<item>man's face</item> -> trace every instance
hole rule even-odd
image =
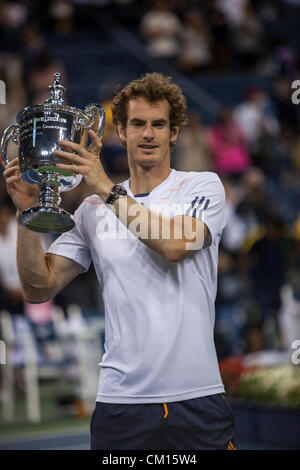
[[[145,168],[153,167],[165,162],[169,165],[170,153],[170,142],[175,143],[179,131],[178,127],[170,130],[169,109],[169,104],[167,100],[163,99],[152,103],[141,97],[129,101],[128,105],[127,122],[125,129],[119,124],[118,130],[121,141],[126,144],[129,162]]]

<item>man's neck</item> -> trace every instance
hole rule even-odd
[[[153,168],[145,170],[140,167],[130,171],[130,176],[129,187],[133,194],[140,194],[149,193],[156,187],[166,180],[170,174],[171,168],[169,167],[163,170],[160,168]]]

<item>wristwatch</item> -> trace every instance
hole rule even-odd
[[[111,192],[105,201],[105,204],[113,204],[117,198],[118,199],[120,197],[127,196],[127,192],[125,188],[124,189],[122,185],[117,184],[115,185],[114,185],[111,191]]]

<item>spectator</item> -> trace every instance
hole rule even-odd
[[[22,54],[25,67],[33,61],[46,47],[46,40],[44,36],[41,32],[39,25],[36,23],[31,23],[26,25],[22,33]]]
[[[237,213],[236,209],[239,201],[241,186],[236,186],[231,183],[229,179],[225,178],[222,180],[225,190],[226,197],[225,214],[226,225],[223,231],[222,240],[222,244],[225,250],[227,250],[230,252],[238,252],[242,248],[247,231],[247,226],[245,222],[241,216]]]
[[[280,329],[278,321],[278,316],[281,304],[280,292],[286,281],[287,267],[287,263],[292,245],[288,235],[286,225],[284,220],[277,212],[269,211],[265,218],[264,228],[265,232],[263,236],[253,244],[248,253],[249,269],[253,299],[258,309],[259,315],[258,322],[256,326],[257,330],[261,335],[261,342],[264,347],[277,348],[280,344]],[[266,344],[263,337],[264,329],[267,320],[273,322],[274,338],[269,338],[270,344]]]
[[[50,9],[50,15],[52,19],[55,32],[61,36],[69,35],[73,31],[75,26],[74,21],[74,8],[72,4],[71,0],[56,0],[52,2]]]
[[[213,4],[209,11],[210,32],[212,40],[212,49],[213,61],[212,66],[214,70],[226,70],[229,66],[231,57],[230,36],[230,28],[225,16],[216,5]]]
[[[5,128],[15,122],[17,113],[26,106],[26,91],[23,84],[22,75],[23,70],[21,61],[17,55],[3,52],[4,53],[0,53],[0,79],[3,80],[6,86],[6,105],[0,104],[0,132],[1,136]]]
[[[21,42],[21,35],[22,29],[26,23],[28,15],[28,8],[25,2],[9,1],[5,0],[0,3],[0,18],[1,44],[0,49],[9,52],[17,53]]]
[[[245,348],[243,336],[243,329],[244,323],[242,306],[243,286],[241,279],[238,274],[237,255],[221,247],[219,254],[218,277],[218,292],[216,300],[216,320],[215,333],[218,340],[216,347],[219,347],[219,360],[227,356],[243,354]]]
[[[287,127],[295,132],[298,132],[300,123],[300,114],[299,107],[294,104],[291,97],[293,91],[292,88],[292,81],[288,77],[284,76],[280,76],[275,80],[274,85],[274,91],[273,98],[277,111],[278,117],[281,127]]]
[[[21,286],[17,269],[16,255],[17,233],[17,222],[15,216],[15,212],[11,205],[1,205],[0,208],[0,309],[4,309],[14,314],[23,314],[23,300]]]
[[[212,61],[211,44],[211,38],[207,27],[200,12],[195,9],[189,9],[185,14],[181,38],[182,42],[181,51],[179,55],[178,62],[179,68],[185,72],[188,73],[195,71],[204,70],[208,69]]]
[[[225,16],[231,27],[235,27],[239,25],[241,22],[243,17],[243,13],[246,3],[247,5],[248,0],[218,0],[217,5],[218,3],[218,7],[222,12]]]
[[[113,91],[110,85],[106,84],[103,88],[104,94],[106,99],[102,105],[105,110],[105,128],[102,140],[104,145],[101,154],[101,160],[104,167],[107,172],[116,183],[121,181],[129,176],[128,162],[125,148],[121,145],[112,122],[112,114],[111,110],[112,100],[116,86]]]
[[[223,180],[226,193],[226,226],[223,233],[222,241],[224,248],[231,251],[244,253],[263,235],[264,223],[266,219],[268,210],[276,211],[273,203],[266,190],[266,177],[260,168],[250,167],[242,177],[239,186],[233,186],[227,179]]]
[[[175,159],[176,163],[175,165],[177,170],[184,171],[209,171],[212,169],[212,165],[208,149],[207,140],[208,135],[207,130],[201,119],[201,115],[196,111],[189,113],[188,126],[182,130],[176,150]]]
[[[105,139],[105,144],[101,153],[101,160],[103,164],[105,169],[108,173],[113,179],[116,183],[124,180],[124,179],[129,173],[128,167],[128,163],[125,149],[122,147],[114,129],[108,128],[106,132]]]
[[[295,52],[288,39],[286,36],[283,36],[278,39],[277,45],[275,45],[273,53],[271,55],[271,60],[275,76],[285,78],[291,81],[296,79],[298,75],[297,57]]]
[[[233,31],[233,49],[239,66],[243,70],[251,70],[258,65],[259,61],[262,57],[262,53],[264,45],[264,31],[259,19],[250,3],[246,3],[239,22]]]
[[[239,125],[247,139],[249,145],[250,153],[253,154],[257,153],[258,149],[258,138],[265,132],[272,136],[278,135],[279,129],[279,123],[274,111],[271,100],[265,91],[257,87],[251,87],[246,90],[246,94],[245,101],[236,106],[233,113],[235,122]]]
[[[277,204],[286,221],[292,225],[295,221],[299,212],[300,188],[300,182],[299,175],[294,171],[294,166],[292,157],[292,153],[294,148],[296,137],[288,128],[282,128],[280,138],[273,150],[273,167],[268,170],[267,175],[269,182],[269,192],[272,192],[272,196],[277,199]],[[281,197],[277,197],[279,193]]]
[[[148,45],[148,51],[155,57],[166,59],[173,59],[177,58],[179,51],[179,40],[182,29],[182,25],[178,16],[170,10],[169,3],[167,0],[155,0],[153,9],[149,10],[142,16],[140,26],[142,35],[144,36]]]
[[[211,127],[208,136],[208,143],[215,171],[221,175],[239,178],[250,166],[250,157],[247,148],[247,141],[242,131],[233,119],[232,110],[228,108],[225,108],[220,112],[218,122]]]
[[[67,81],[65,68],[63,64],[52,57],[47,49],[43,49],[38,55],[31,64],[28,73],[28,91],[30,104],[33,105],[44,103],[47,98],[49,98],[48,86],[53,83],[54,73],[60,72],[64,80],[62,82],[65,87]]]
[[[244,223],[246,231],[249,237],[249,242],[252,243],[251,239],[252,235],[256,236],[258,227],[264,222],[266,209],[272,205],[266,194],[266,178],[262,170],[258,168],[252,167],[243,175],[241,181],[240,194],[240,198],[236,203],[236,213]]]

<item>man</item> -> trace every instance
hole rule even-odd
[[[232,449],[234,437],[232,413],[223,395],[224,390],[219,372],[213,338],[218,246],[224,224],[224,188],[215,173],[178,172],[170,168],[170,152],[178,137],[180,129],[186,123],[185,100],[179,87],[160,74],[152,73],[130,83],[114,97],[112,108],[113,118],[120,140],[127,150],[130,178],[117,188],[104,172],[99,156],[101,143],[96,134],[89,131],[94,144],[91,151],[76,143],[60,141],[62,149],[55,152],[67,162],[57,166],[82,174],[92,194],[83,202],[74,215],[75,228],[59,237],[44,255],[39,235],[19,226],[18,251],[19,272],[27,302],[43,302],[53,297],[78,274],[88,269],[93,261],[102,291],[105,308],[105,353],[102,359],[98,394],[91,424],[91,449]],[[32,206],[38,196],[20,180],[17,161],[9,163],[4,173],[8,189],[19,211]]]

